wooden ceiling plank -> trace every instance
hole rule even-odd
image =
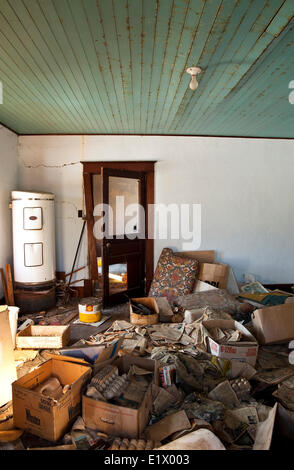
[[[60,23],[61,23],[64,35],[64,41],[62,47],[65,43],[67,51],[70,55],[72,63],[75,68],[75,79],[78,80],[83,95],[87,105],[88,111],[87,116],[91,126],[90,130],[94,131],[95,128],[100,128],[102,121],[95,99],[94,89],[96,88],[93,79],[82,43],[79,35],[79,31],[72,15],[71,6],[71,2],[57,1],[53,0],[54,7]]]
[[[150,93],[148,109],[147,124],[147,132],[152,133],[152,125],[155,113],[156,113],[159,96],[160,84],[164,66],[165,66],[164,61],[166,48],[170,31],[170,27],[174,6],[174,0],[168,0],[165,2],[160,1],[158,5],[156,30],[154,36],[154,40],[155,44],[153,56],[153,64],[150,85]]]
[[[105,86],[105,82],[102,78],[99,65],[99,58],[95,49],[95,38],[99,32],[98,22],[96,25],[96,30],[93,36],[89,21],[88,2],[82,2],[79,0],[72,0],[69,4],[79,38],[82,46],[85,59],[84,59],[87,64],[86,69],[86,76],[91,78],[88,82],[94,101],[102,122],[101,127],[107,132],[113,131],[113,121],[112,110],[107,99],[105,99],[105,94],[107,97],[107,90]]]
[[[100,14],[103,26],[103,32],[105,36],[107,58],[112,79],[113,85],[113,92],[115,93],[118,105],[116,112],[119,112],[121,119],[121,133],[128,133],[129,125],[129,119],[125,103],[121,70],[120,55],[117,40],[117,34],[115,26],[115,13],[113,10],[113,0],[99,0],[99,4],[100,8],[99,13]]]
[[[275,62],[275,67],[269,63],[267,65],[263,64],[261,67],[262,72],[257,87],[253,86],[249,88],[253,90],[249,97],[247,94],[246,111],[240,113],[240,117],[234,120],[234,126],[240,129],[244,122],[250,123],[254,120],[256,130],[263,128],[265,130],[275,119],[281,119],[278,110],[280,104],[287,100],[287,95],[290,91],[288,85],[293,76],[289,69],[288,65],[294,55],[294,41],[292,40],[291,47],[283,47],[283,43],[279,46],[285,51],[282,56],[279,51],[280,63]],[[288,107],[283,106],[283,112],[290,117],[293,113],[293,109],[288,102]],[[237,94],[241,95],[236,91],[235,103],[238,102]],[[255,105],[258,100],[258,109]],[[287,41],[287,37],[285,37],[285,44]],[[280,85],[284,82],[284,86]],[[236,103],[234,106],[236,110]],[[279,47],[277,50],[280,51]],[[252,80],[250,80],[249,85]]]
[[[113,133],[119,133],[122,127],[121,117],[118,108],[119,104],[115,95],[114,90],[113,78],[107,54],[106,44],[104,32],[104,27],[100,13],[100,9],[99,2],[95,0],[88,0],[86,6],[87,17],[94,43],[95,51],[98,63],[98,67],[103,85],[101,92],[103,91],[102,101],[108,109],[112,122]]]
[[[86,124],[90,129],[92,122],[89,117],[91,113],[84,92],[84,87],[85,85],[79,67],[66,36],[65,37],[64,29],[53,4],[51,0],[39,0],[39,4],[42,15],[46,22],[47,27],[43,27],[42,31],[44,38],[52,49],[57,63],[62,70],[62,73],[65,78],[65,82],[68,94],[71,98],[75,111],[73,116],[80,126],[84,126]]]
[[[60,96],[57,92],[60,86],[56,79],[56,74],[52,72],[46,61],[45,54],[41,52],[37,46],[38,40],[33,40],[32,36],[35,31],[33,27],[33,23],[27,14],[27,10],[24,8],[23,3],[18,1],[14,4],[14,8],[18,7],[17,11],[21,18],[17,15],[6,1],[1,8],[1,13],[6,21],[1,22],[1,31],[9,45],[7,49],[10,54],[12,63],[16,61],[22,65],[22,73],[29,77],[33,87],[42,88],[42,104],[47,97],[48,102],[52,105],[54,110],[58,107],[58,116],[54,111],[54,121],[61,122],[68,118],[65,101]],[[42,120],[42,114],[38,117]],[[29,24],[25,23],[29,20]]]
[[[227,64],[227,69],[222,75],[218,89],[218,95],[214,92],[210,94],[210,100],[208,99],[206,105],[206,109],[201,109],[202,116],[201,123],[202,126],[207,125],[206,116],[212,117],[213,115],[210,110],[215,109],[231,92],[235,88],[242,78],[250,69],[270,44],[274,38],[273,36],[261,33],[266,27],[271,18],[279,11],[279,4],[271,0],[267,0],[267,8],[263,8],[259,13],[258,17],[255,19],[255,9],[251,7],[251,15],[245,15],[246,23],[242,22],[241,26],[242,34],[239,39],[239,46],[235,53],[230,59],[230,63]],[[254,28],[257,21],[259,24],[259,28]],[[188,127],[190,125],[186,123]]]
[[[180,55],[179,47],[183,41],[186,45],[190,43],[190,38],[193,33],[193,27],[197,18],[200,18],[200,11],[190,10],[190,1],[184,2],[181,0],[175,0],[174,2],[171,19],[169,27],[169,32],[165,48],[162,70],[156,107],[156,112],[153,117],[151,131],[160,132],[159,123],[163,110],[167,102],[170,91],[173,87],[171,87],[171,82],[175,66],[176,66],[177,62],[183,62],[185,56]]]
[[[200,56],[198,62],[201,66],[202,70],[201,74],[198,78],[199,83],[204,80],[205,84],[206,76],[206,71],[209,70],[210,65],[216,58],[216,53],[221,43],[228,23],[235,7],[234,1],[230,2],[222,2],[209,36],[203,48]],[[186,90],[181,100],[177,102],[177,108],[176,113],[171,116],[172,106],[170,106],[166,117],[166,121],[163,125],[171,132],[175,132],[183,120],[183,116],[187,116],[188,106],[192,100],[198,103],[199,97],[195,96],[194,92],[189,89],[189,78],[187,74],[187,85]],[[202,91],[201,96],[207,92],[207,88],[205,86]],[[184,75],[182,80],[186,80]]]
[[[65,57],[62,53],[58,43],[48,23],[47,17],[44,14],[39,3],[33,0],[22,0],[26,11],[20,11],[22,21],[30,33],[32,40],[44,58],[50,70],[49,77],[54,76],[58,84],[55,90],[64,102],[68,111],[67,116],[73,130],[79,125],[77,115],[81,121],[87,116],[81,115],[79,107],[75,104],[77,99],[70,85],[70,80],[68,80],[68,72],[69,68]],[[70,79],[74,78],[71,72]]]
[[[173,129],[184,128],[185,122],[189,119],[190,113],[190,106],[197,101],[197,108],[201,109],[201,104],[206,102],[212,89],[218,87],[218,80],[221,72],[220,68],[222,63],[226,63],[226,57],[227,50],[234,37],[234,35],[237,31],[240,20],[246,13],[248,9],[248,3],[233,1],[229,3],[234,6],[233,11],[228,10],[228,18],[220,17],[220,21],[225,22],[225,29],[222,35],[221,39],[215,52],[207,66],[201,73],[199,77],[199,82],[202,86],[194,93],[190,93],[190,101],[185,109],[184,117],[178,114],[178,122],[173,122],[179,107],[188,89],[189,85],[186,80],[179,81],[175,94],[175,98],[169,112],[169,123],[173,123]],[[196,40],[191,45],[187,63],[201,65],[197,60],[202,53],[199,49]],[[198,48],[198,56],[195,54]],[[199,111],[198,118],[201,115]]]
[[[141,43],[142,47],[141,64],[142,73],[141,80],[141,128],[142,132],[147,133],[148,131],[148,119],[150,98],[153,91],[151,87],[152,74],[155,67],[154,60],[155,47],[157,47],[157,43],[155,41],[157,26],[157,17],[159,5],[159,0],[143,0],[143,6],[142,15],[144,19],[143,22],[143,27]]]
[[[288,101],[288,83],[292,80],[294,29],[294,4],[293,0],[101,0],[1,0],[0,23],[0,76],[4,89],[4,103],[0,108],[0,120],[20,133],[73,134],[234,135],[276,137],[294,137],[291,119],[293,110]],[[186,67],[197,64],[203,69],[199,77],[199,89],[193,93],[189,88],[189,77],[186,73]]]
[[[132,60],[132,92],[134,124],[134,133],[140,133],[142,128],[141,125],[141,111],[142,107],[141,98],[142,70],[141,56],[142,52],[141,48],[142,24],[143,9],[142,0],[128,0],[128,9],[130,25],[131,54]]]
[[[170,92],[170,96],[167,102],[166,110],[162,118],[161,129],[166,128],[172,128],[172,123],[170,120],[171,115],[170,114],[173,107],[173,102],[177,100],[177,111],[173,119],[177,116],[177,120],[182,119],[183,113],[185,113],[186,106],[184,106],[185,99],[189,101],[189,98],[194,97],[193,93],[188,86],[191,78],[186,72],[188,66],[201,64],[203,66],[201,59],[204,50],[210,38],[215,38],[216,44],[219,44],[220,35],[214,33],[217,22],[222,20],[221,12],[223,9],[223,1],[220,0],[211,4],[205,4],[200,17],[200,22],[196,23],[193,29],[194,29],[193,36],[186,54],[185,63],[180,72],[180,67],[178,71],[181,77],[178,81],[178,89],[186,82],[185,90],[181,99],[176,92],[172,97],[172,91]]]
[[[282,31],[279,37],[274,40],[264,54],[254,65],[250,71],[238,84],[231,92],[228,96],[224,105],[227,105],[229,109],[226,115],[226,120],[232,117],[242,106],[252,106],[252,103],[249,105],[249,101],[251,98],[255,105],[257,97],[260,107],[260,98],[272,87],[276,88],[276,83],[272,81],[272,73],[275,69],[280,70],[282,62],[284,69],[283,74],[288,74],[288,80],[283,87],[279,82],[277,89],[283,103],[286,94],[286,90],[289,82],[292,78],[292,72],[289,68],[289,64],[290,56],[288,59],[288,50],[294,38],[293,34],[294,28],[294,20]],[[268,106],[272,107],[272,95],[267,93]],[[281,83],[287,78],[281,77]],[[265,80],[265,75],[268,71],[267,80]],[[281,50],[285,51],[285,54],[281,54]],[[238,93],[238,100],[234,97]],[[236,117],[233,122],[236,123]]]
[[[115,38],[120,64],[120,69],[121,87],[123,95],[123,101],[120,105],[124,105],[128,121],[128,133],[132,133],[134,126],[134,114],[132,94],[133,87],[131,51],[130,46],[130,24],[128,6],[128,2],[119,2],[115,1],[113,4],[115,33]]]
[[[234,73],[234,67],[238,68],[238,63],[234,62],[234,55],[244,40],[245,40],[252,45],[253,35],[249,35],[248,31],[263,8],[267,0],[261,0],[258,2],[251,1],[247,3],[247,9],[242,11],[242,15],[236,17],[237,7],[235,10],[231,19],[234,29],[233,41],[229,41],[226,46],[226,48],[220,60],[215,66],[215,72],[210,80],[206,76],[204,82],[202,77],[202,87],[205,80],[206,85],[209,89],[205,99],[199,99],[197,107],[198,113],[201,114],[201,120],[203,123],[203,117],[210,106],[214,107],[221,101],[220,98],[226,85],[227,81],[231,76],[232,72]],[[182,126],[189,128],[190,122],[192,118],[187,107],[187,118],[183,120]],[[249,62],[248,67],[252,64],[255,58]],[[227,29],[231,32],[232,28]],[[194,105],[192,101],[191,106]]]

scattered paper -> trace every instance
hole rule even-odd
[[[222,382],[215,387],[208,395],[209,398],[213,400],[223,403],[228,409],[240,406],[240,402],[236,394],[232,388],[229,382],[230,381],[225,380],[227,381]]]

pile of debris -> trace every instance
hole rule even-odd
[[[180,296],[170,302],[164,297],[149,297],[129,300],[127,318],[115,320],[102,332],[82,338],[69,345],[71,325],[30,325],[16,335],[16,346],[28,349],[15,349],[6,338],[6,378],[12,386],[12,407],[2,398],[0,418],[0,448],[29,449],[149,450],[156,449],[270,449],[294,439],[294,369],[289,342],[294,336],[294,311],[293,294],[278,292],[260,292],[264,287],[255,282],[241,287],[241,293],[232,296],[225,289],[211,288]],[[14,361],[17,356],[28,369],[16,377]],[[8,310],[1,312],[1,332],[9,329]],[[259,293],[258,300],[267,304],[255,305]]]

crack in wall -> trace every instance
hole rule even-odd
[[[80,161],[73,162],[69,163],[65,163],[58,165],[48,165],[44,164],[32,165],[27,164],[22,160],[24,159],[20,159],[21,162],[25,168],[32,169],[43,167],[44,168],[61,168],[75,165],[80,164]]]

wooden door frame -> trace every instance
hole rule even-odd
[[[83,161],[83,174],[86,214],[88,241],[89,263],[89,274],[91,281],[98,280],[98,275],[96,245],[96,241],[93,232],[94,223],[93,208],[93,198],[92,175],[101,174],[101,167],[127,171],[134,171],[143,172],[146,177],[146,203],[145,226],[146,235],[145,246],[146,270],[146,293],[148,293],[153,278],[154,270],[154,241],[153,237],[154,231],[154,220],[148,222],[149,212],[149,204],[154,204],[154,169],[156,161],[99,161],[95,162]]]
[[[145,281],[146,275],[146,225],[144,219],[144,239],[136,237],[133,241],[129,239],[127,234],[124,234],[123,238],[117,237],[114,233],[109,237],[108,229],[106,224],[104,236],[101,242],[102,260],[102,278],[103,306],[106,307],[124,302],[126,298],[126,292],[114,293],[110,294],[109,271],[109,265],[126,262],[128,277],[128,295],[132,292],[132,297],[141,297],[146,291]],[[101,199],[104,204],[109,205],[109,177],[130,178],[139,182],[139,204],[146,208],[146,176],[144,172],[125,170],[110,168],[101,167]],[[137,283],[140,279],[140,285],[136,287],[134,292],[134,286],[131,288],[129,284],[129,266],[130,255],[125,258],[127,248],[130,244],[137,251],[136,258],[139,256],[140,262],[140,274],[137,269],[135,277]],[[140,225],[138,225],[139,233],[143,234],[140,229]],[[134,282],[133,276],[131,281]],[[111,247],[107,248],[108,244]]]

